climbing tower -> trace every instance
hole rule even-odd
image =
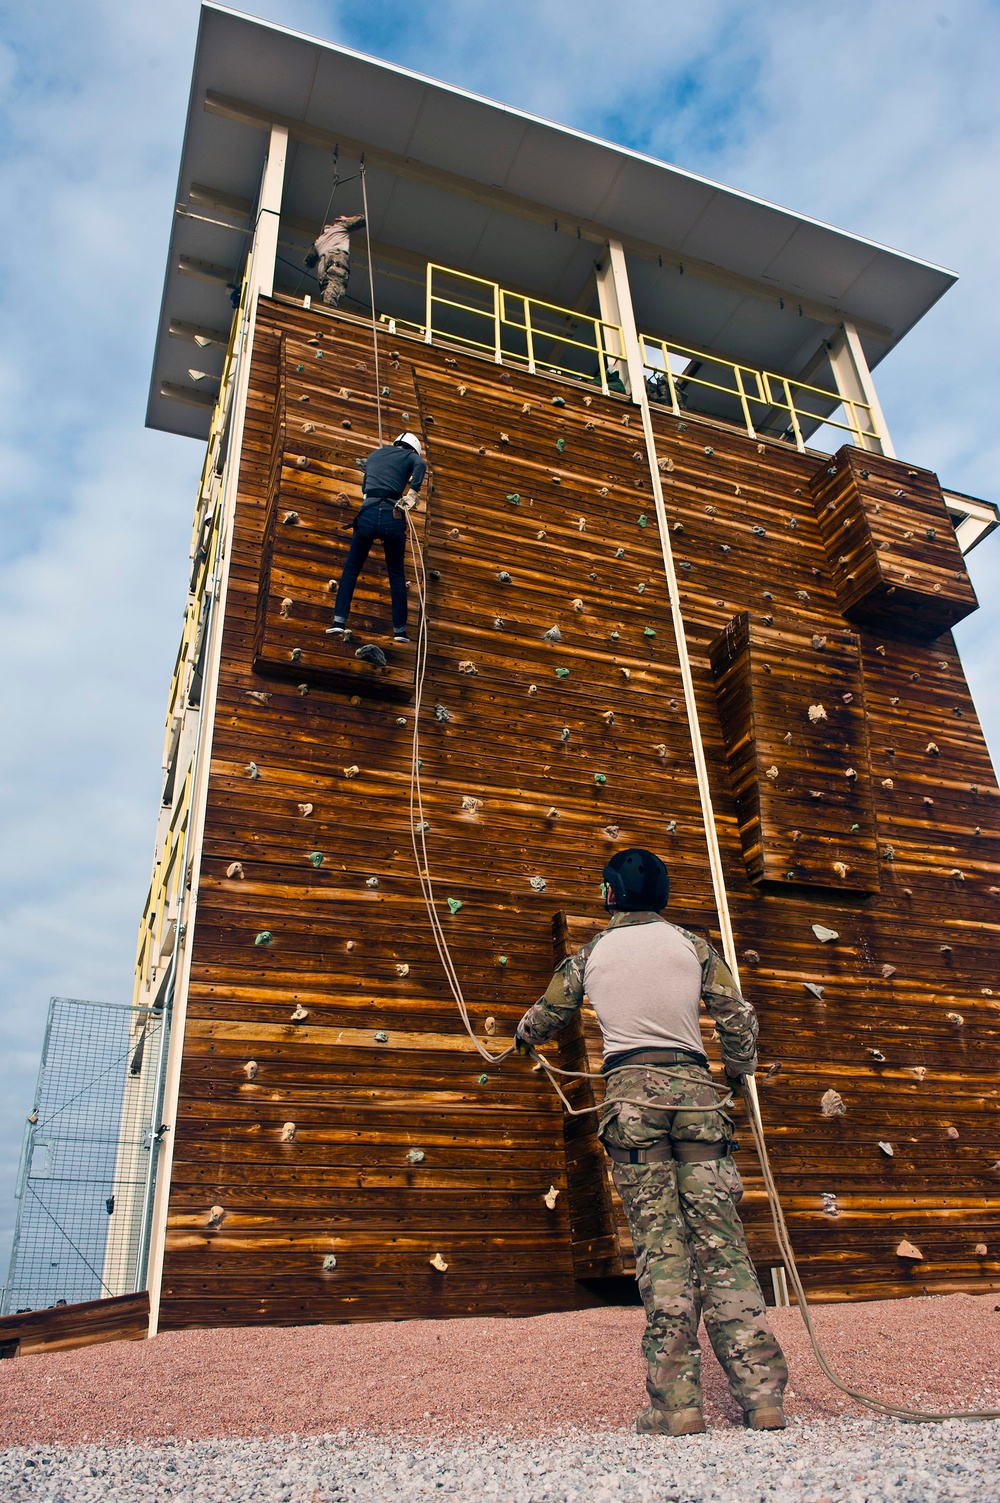
[[[139,940],[137,1001],[170,1019],[147,1268],[154,1327],[537,1313],[621,1297],[635,1260],[590,1116],[567,1117],[544,1076],[516,1056],[499,1064],[476,1050],[455,1004],[422,895],[412,836],[423,837],[436,910],[481,1048],[499,1055],[559,958],[600,928],[599,869],[610,852],[632,843],[653,847],[672,870],[672,916],[730,949],[761,1019],[760,1099],[779,1186],[806,1286],[819,1300],[1000,1288],[1000,1148],[997,785],[949,628],[977,607],[962,555],[997,524],[994,506],[956,493],[894,451],[870,372],[954,281],[950,273],[643,157],[339,48],[206,6],[201,21],[147,420],[204,444],[187,612],[169,701],[157,859]],[[429,472],[414,524],[426,572],[427,654],[391,643],[385,570],[373,561],[361,581],[347,642],[325,637],[367,452],[406,427],[422,436]],[[353,236],[349,293],[328,309],[302,259],[327,216],[368,206],[367,228]],[[747,1146],[740,1155],[749,1243],[768,1297],[784,1290],[759,1173]],[[599,1068],[596,1022],[587,1010],[547,1053],[564,1070]],[[413,803],[410,767],[418,728],[421,808]],[[583,1079],[568,1091],[576,1108],[600,1098]],[[384,668],[356,656],[370,641],[385,649]],[[420,560],[410,552],[414,635]]]

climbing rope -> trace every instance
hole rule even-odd
[[[383,430],[381,400],[381,385],[379,367],[379,355],[377,323],[374,294],[373,269],[366,183],[366,168],[362,157],[360,169],[365,229],[372,324],[372,334],[374,357],[376,399],[379,447],[383,445]]]

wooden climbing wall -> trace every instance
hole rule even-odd
[[[363,577],[347,647],[322,636],[349,536],[340,525],[360,495],[358,462],[377,442],[370,333],[350,319],[273,300],[258,309],[215,725],[170,1198],[161,1319],[164,1327],[543,1312],[609,1297],[601,1278],[628,1270],[630,1251],[610,1201],[605,1167],[583,1125],[567,1127],[552,1091],[519,1059],[489,1067],[471,1049],[444,981],[413,872],[408,802],[413,650],[392,648],[383,566]],[[997,788],[953,643],[884,614],[876,631],[844,621],[820,522],[826,481],[850,463],[753,442],[720,426],[658,414],[655,426],[744,983],[761,1016],[761,1104],[804,1281],[820,1299],[1000,1287]],[[599,866],[615,848],[643,843],[668,860],[676,903],[714,929],[713,899],[641,427],[628,401],[395,336],[382,346],[387,433],[414,427],[426,440],[430,656],[421,733],[428,844],[442,918],[480,1037],[501,1047],[552,971],[554,916],[572,915],[561,935],[600,921]],[[839,806],[831,796],[809,826],[810,860],[774,875],[796,843],[779,793],[796,777],[827,666],[811,640],[854,634],[867,714],[868,872],[861,886],[810,877]],[[712,670],[713,644],[744,614],[782,653],[783,694],[764,696],[753,728],[776,768],[759,863],[747,862],[737,812],[739,761]],[[750,1149],[741,1154],[748,1236],[763,1278],[776,1260],[762,1188]],[[388,650],[386,673],[359,666],[353,650],[373,638]],[[565,1059],[594,1049],[583,1031],[559,1045]],[[833,753],[814,770],[826,795],[836,779]],[[843,1097],[843,1115],[821,1115],[828,1089]],[[923,1251],[921,1263],[896,1256],[903,1236]],[[934,508],[934,491],[921,471],[921,506]]]

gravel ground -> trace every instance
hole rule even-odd
[[[57,1503],[229,1500],[252,1503],[338,1503],[437,1498],[518,1503],[754,1503],[956,1503],[967,1499],[982,1503],[1000,1498],[1000,1422],[973,1424],[954,1421],[931,1427],[846,1417],[835,1421],[800,1423],[777,1435],[752,1435],[729,1429],[674,1441],[609,1433],[552,1437],[527,1444],[510,1434],[445,1445],[406,1444],[341,1433],[325,1437],[190,1442],[153,1446],[11,1449],[0,1454],[0,1494],[6,1503],[45,1499]]]
[[[715,1359],[707,1349],[703,1373],[708,1434],[674,1441],[633,1435],[634,1415],[645,1401],[640,1308],[609,1307],[526,1319],[476,1319],[283,1328],[264,1327],[164,1333],[150,1342],[107,1344],[0,1363],[0,1468],[0,1503],[168,1500],[309,1503],[436,1497],[555,1503],[570,1499],[718,1503],[876,1503],[934,1503],[940,1499],[1000,1503],[1000,1422],[916,1426],[875,1418],[829,1385],[817,1368],[795,1308],[769,1312],[790,1363],[789,1430],[778,1435],[747,1435]],[[814,1308],[821,1343],[839,1374],[876,1398],[935,1409],[1000,1408],[1000,1310],[993,1296],[956,1295]]]

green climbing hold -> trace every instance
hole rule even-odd
[[[519,505],[521,500],[520,493],[511,493],[506,496],[507,501],[515,505]]]
[[[485,1085],[488,1081],[488,1076],[485,1072],[479,1076],[478,1081],[478,1085]]]
[[[594,780],[595,784],[602,785],[606,784],[607,780],[606,776],[602,773],[598,772],[594,774]]]
[[[390,396],[390,388],[387,386],[383,386],[381,389],[381,396],[385,398]]]
[[[647,626],[644,630],[644,636],[650,638],[654,638],[656,634],[655,630]]]
[[[649,522],[646,514],[640,514],[637,520],[640,528],[645,528]]]
[[[557,452],[562,453],[565,451],[566,445],[565,439],[560,437],[556,443]]]
[[[796,874],[792,871],[788,871],[790,872],[786,872],[786,880],[794,880]]]
[[[303,364],[297,364],[295,370],[299,373],[303,372],[304,368]]]
[[[556,676],[563,678],[569,676],[570,669],[563,667],[556,667],[555,672]]]
[[[498,958],[498,964],[504,968],[508,963],[508,957],[505,955],[500,955]]]
[[[854,833],[859,831],[860,827],[858,823],[851,824],[851,832]]]
[[[463,905],[461,901],[451,897],[450,896],[447,900],[448,907],[452,915],[456,914],[461,909]]]
[[[564,399],[560,396],[553,396],[551,400],[551,405],[558,407],[565,407],[566,403]]]
[[[313,851],[308,854],[308,859],[313,866],[318,868],[322,865],[324,858],[323,852],[318,851]]]
[[[255,946],[270,946],[273,942],[271,931],[261,931],[256,936],[254,942]]]

